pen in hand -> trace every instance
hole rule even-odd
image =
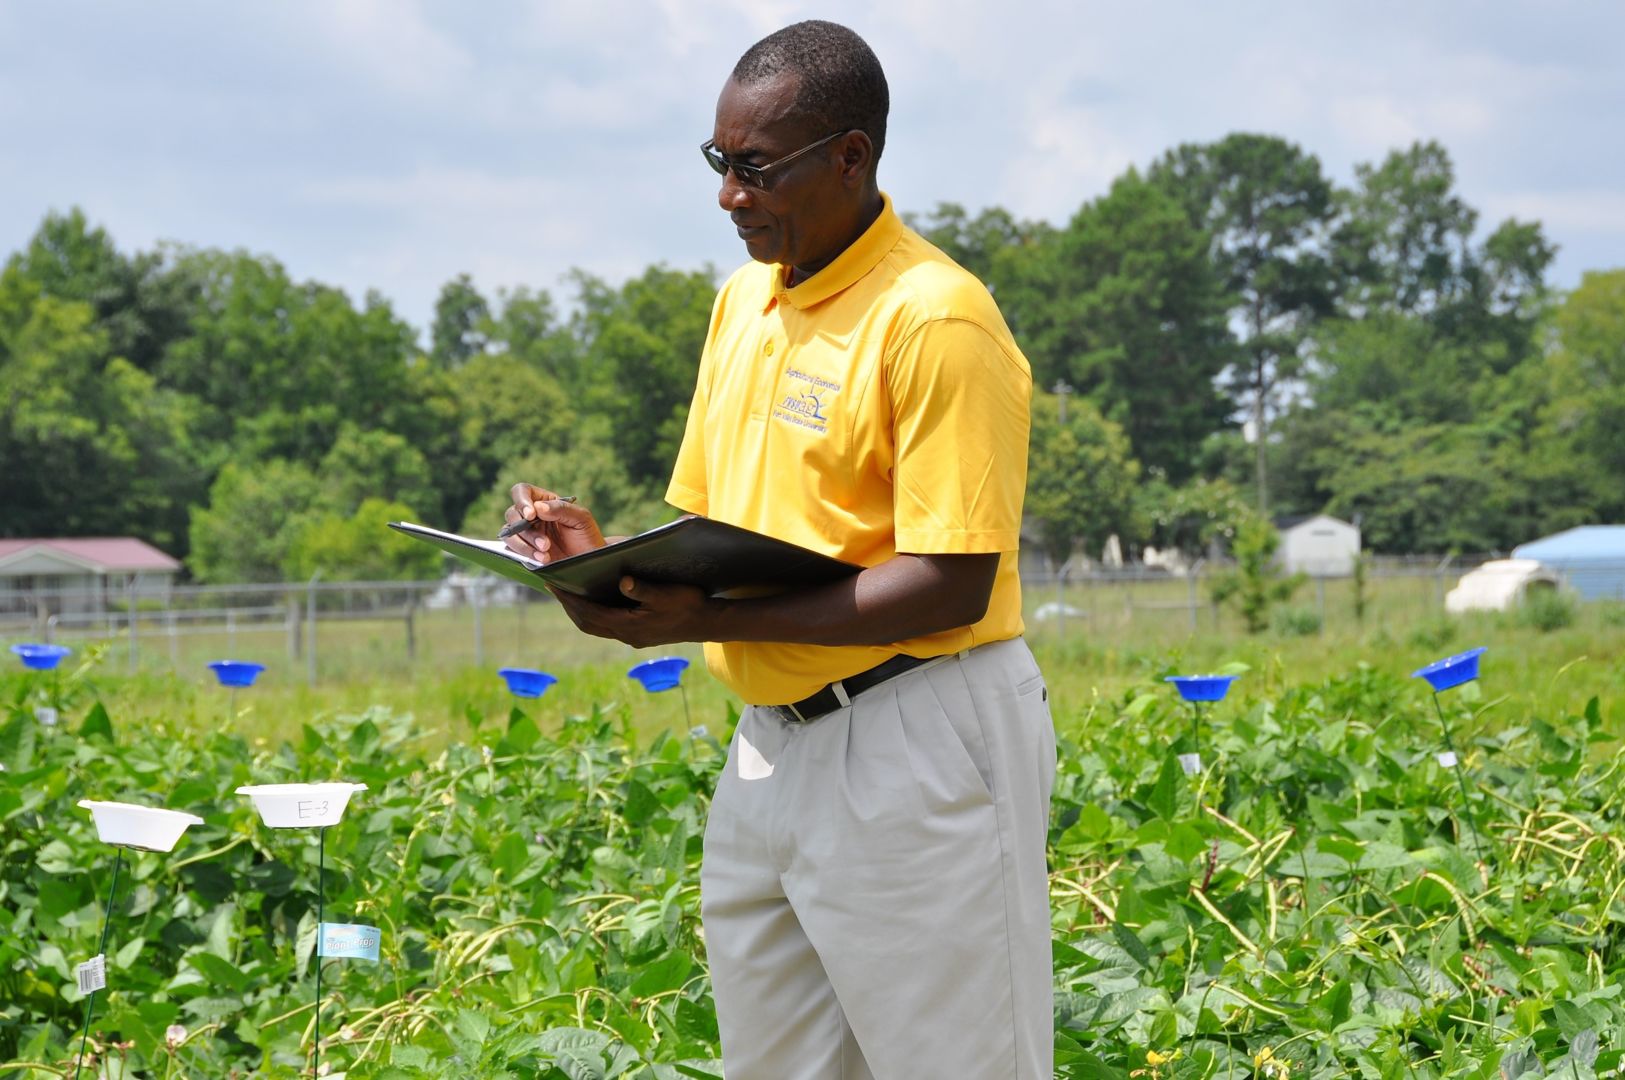
[[[500,531],[498,535],[498,539],[506,539],[520,532],[534,524],[540,524],[538,519],[526,519],[522,516],[514,521],[506,524]],[[576,502],[577,496],[562,496],[550,501],[555,501],[572,504]]]

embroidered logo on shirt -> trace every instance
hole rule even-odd
[[[773,415],[775,419],[821,434],[827,434],[829,418],[825,411],[832,397],[838,394],[842,388],[839,383],[789,367],[784,372],[790,383],[789,389],[774,406]]]

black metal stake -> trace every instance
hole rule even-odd
[[[122,847],[116,847],[115,861],[111,884],[104,912],[104,921],[97,954],[105,957],[106,948],[110,929],[110,918],[122,862]],[[75,1074],[76,1080],[80,1074],[94,1011],[95,993],[92,989],[87,999],[87,1009],[84,1029]]]
[[[316,968],[316,989],[313,1050],[313,1077],[319,1076],[320,1038],[321,1027],[320,1018],[322,991],[322,940],[323,936],[325,883],[325,838],[326,826],[318,828],[319,872],[318,905],[318,921],[315,950]]]
[[[1483,860],[1482,844],[1476,825],[1475,816],[1471,807],[1459,757],[1454,747],[1450,728],[1442,710],[1437,690],[1432,694],[1438,718],[1439,717],[1446,747],[1452,755],[1454,767],[1463,800],[1463,810],[1467,817],[1474,841],[1475,852],[1479,860]]]
[[[679,688],[683,703],[685,718],[685,724],[688,729],[691,736],[693,732],[693,726],[691,720],[691,715],[686,694],[686,688],[683,684],[679,683]]]

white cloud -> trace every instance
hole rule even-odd
[[[463,81],[477,67],[473,56],[452,38],[434,28],[425,18],[417,0],[329,0],[302,7],[307,18],[298,21],[310,29],[310,40],[320,46],[334,65],[362,74],[375,85],[393,94],[416,99],[431,99]]]
[[[627,0],[622,4],[488,0],[476,6],[414,0],[290,0],[286,4],[231,6],[183,0],[139,9],[113,5],[93,21],[69,5],[0,5],[0,114],[8,144],[0,169],[0,257],[24,243],[46,210],[79,203],[127,249],[170,236],[198,245],[268,250],[301,276],[384,292],[411,321],[424,325],[440,282],[470,270],[483,285],[550,284],[560,269],[575,265],[614,280],[659,260],[675,266],[734,265],[742,254],[711,199],[715,185],[694,154],[729,66],[754,39],[800,17],[835,18],[866,35],[893,85],[893,120],[883,177],[903,210],[925,210],[943,199],[1062,222],[1131,164],[1144,164],[1174,144],[1244,130],[1282,134],[1318,156],[1335,179],[1417,138],[1439,138],[1455,158],[1464,196],[1491,222],[1508,215],[1540,218],[1561,249],[1554,278],[1572,283],[1582,267],[1617,263],[1625,224],[1625,146],[1611,138],[1625,93],[1625,74],[1603,44],[1625,36],[1625,8],[1573,8],[1540,22],[1459,0],[1412,5],[1270,7],[1185,1],[1147,6],[1068,0],[825,0]]]
[[[1590,188],[1566,191],[1494,193],[1484,199],[1485,218],[1493,223],[1510,217],[1543,222],[1549,232],[1561,233],[1572,230],[1577,232],[1625,234],[1625,191]],[[1616,256],[1616,262],[1625,263],[1625,251]]]

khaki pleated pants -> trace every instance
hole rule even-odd
[[[749,707],[740,720],[709,816],[702,874],[702,910],[727,1080],[1049,1080],[1053,1070],[1052,965],[1045,841],[1055,769],[1055,741],[1043,677],[1023,640],[994,643],[932,662],[861,694],[848,706],[805,725],[787,724],[770,711]]]

